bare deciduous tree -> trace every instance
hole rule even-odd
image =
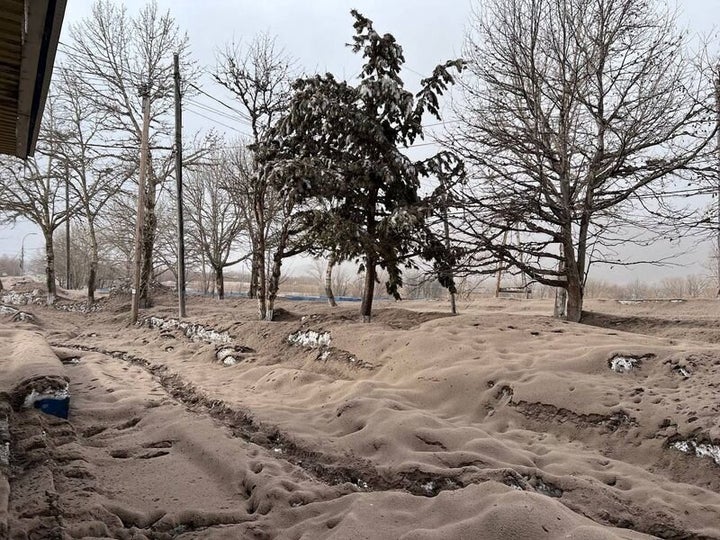
[[[102,110],[82,92],[82,85],[80,75],[68,70],[62,70],[59,75],[58,92],[58,115],[62,117],[57,126],[57,136],[58,142],[55,147],[56,154],[66,167],[71,188],[78,201],[79,213],[87,224],[87,232],[90,245],[87,276],[87,299],[89,304],[94,303],[99,257],[97,230],[98,218],[110,199],[117,194],[127,179],[124,169],[115,166],[117,162],[114,155],[104,148],[105,123],[107,118],[107,112]]]
[[[339,264],[331,254],[326,261],[320,258],[315,258],[312,265],[309,269],[308,274],[318,285],[324,292],[330,305],[334,307],[337,306],[335,296],[347,296],[353,277],[342,264]]]
[[[150,104],[150,146],[143,242],[143,255],[141,296],[145,305],[150,304],[148,282],[152,273],[152,260],[157,223],[155,212],[159,186],[171,176],[173,169],[171,135],[173,100],[173,52],[179,55],[185,81],[194,79],[195,71],[189,60],[188,39],[180,30],[169,12],[160,13],[155,2],[148,3],[134,16],[129,16],[124,6],[108,0],[99,0],[93,5],[90,16],[70,27],[70,45],[62,49],[68,60],[68,68],[83,75],[81,89],[85,97],[106,115],[106,126],[111,135],[108,142],[122,148],[124,161],[131,165],[131,175],[136,175],[138,168],[142,115],[142,100],[137,89],[149,86]]]
[[[457,233],[467,239],[474,265],[494,271],[498,259],[503,267],[514,267],[540,283],[567,290],[567,319],[579,322],[582,312],[584,283],[592,248],[639,212],[657,213],[656,195],[661,194],[665,181],[693,167],[705,152],[712,137],[712,125],[708,123],[711,89],[693,59],[687,57],[687,37],[676,30],[673,17],[656,3],[641,0],[491,0],[476,14],[465,52],[470,76],[465,79],[466,104],[458,110],[461,123],[449,137],[449,145],[464,157],[474,179],[460,192],[464,224]],[[511,244],[501,241],[507,231],[522,240]]]
[[[250,145],[256,145],[264,134],[285,110],[290,97],[290,84],[293,77],[293,61],[276,44],[275,39],[265,34],[260,34],[245,46],[231,44],[219,55],[215,78],[217,82],[232,92],[247,118],[251,129]],[[236,164],[245,168],[245,175],[242,179],[244,185],[234,192],[239,210],[247,208],[246,222],[252,246],[252,261],[249,297],[257,297],[260,317],[265,319],[267,312],[268,280],[265,270],[271,231],[282,207],[278,195],[270,184],[266,175],[262,175],[254,156],[252,152],[237,155]]]
[[[123,191],[109,201],[104,212],[99,217],[98,226],[98,234],[99,244],[103,246],[106,251],[107,257],[116,261],[124,268],[121,279],[128,282],[131,278],[132,268],[134,223],[135,202],[134,195]]]
[[[203,252],[208,263],[213,269],[215,276],[215,288],[218,299],[224,299],[224,283],[223,268],[242,262],[246,257],[231,259],[231,252],[244,225],[243,215],[237,212],[232,197],[224,187],[228,185],[227,178],[233,169],[227,165],[224,153],[219,153],[214,156],[212,162],[195,168],[187,175],[186,191],[187,197],[187,218],[190,226],[187,231]]]
[[[95,273],[94,279],[97,287],[102,287],[109,282],[113,282],[117,277],[122,275],[124,270],[124,261],[118,260],[110,256],[106,246],[100,241],[100,235],[96,234],[94,242],[89,232],[89,227],[84,223],[74,223],[71,230],[70,257],[70,275],[79,283],[87,282],[92,268],[89,262],[93,256],[93,251],[97,248],[97,264],[94,269]],[[56,231],[54,242],[56,250],[56,264],[58,269],[57,274],[62,279],[68,279],[65,274],[66,266],[66,238],[64,232]]]
[[[64,189],[66,179],[58,171],[53,144],[54,140],[51,135],[54,131],[53,99],[50,98],[46,109],[45,118],[38,145],[38,153],[47,155],[33,159],[28,159],[24,162],[13,159],[4,159],[0,164],[0,214],[5,220],[13,221],[19,218],[25,218],[39,227],[45,242],[45,265],[47,296],[47,305],[53,305],[56,295],[55,257],[53,239],[53,232],[66,221],[75,208],[73,204],[66,212]]]

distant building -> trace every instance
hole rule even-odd
[[[23,159],[33,155],[48,91],[67,0],[0,0],[0,154],[14,155]]]

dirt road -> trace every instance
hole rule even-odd
[[[193,318],[180,325],[161,304],[140,327],[126,326],[123,304],[107,304],[102,312],[58,314],[46,308],[31,308],[37,320],[11,325],[38,330],[64,361],[72,397],[69,422],[29,411],[14,414],[10,515],[12,538],[230,539],[235,538],[339,539],[604,538],[720,538],[720,476],[711,451],[720,440],[715,393],[720,359],[711,346],[669,338],[642,336],[609,329],[562,323],[537,314],[535,304],[484,305],[455,319],[423,308],[410,311],[390,307],[380,310],[373,325],[356,324],[351,309],[289,303],[272,324],[252,320],[253,305],[241,302],[220,306],[208,300],[192,305]]]

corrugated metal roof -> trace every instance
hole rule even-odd
[[[0,0],[0,153],[10,154],[23,158],[33,154],[48,89],[67,0]]]
[[[24,0],[1,0],[0,5],[0,153],[16,155],[17,147],[17,131],[19,94],[22,53],[23,26],[25,17]]]

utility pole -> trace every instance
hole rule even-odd
[[[178,234],[177,273],[177,282],[179,313],[179,318],[186,317],[186,301],[185,264],[184,231],[183,204],[182,165],[182,112],[180,86],[179,55],[176,52],[174,55],[174,82],[175,104],[175,171],[177,191],[177,230]]]
[[[65,182],[65,211],[66,215],[65,230],[65,254],[66,258],[65,262],[66,278],[66,289],[70,289],[71,282],[70,275],[70,235],[69,194],[69,169],[67,159],[66,159],[64,164]]]
[[[136,224],[134,248],[134,278],[132,290],[131,317],[131,323],[136,324],[138,317],[142,260],[143,235],[145,212],[145,188],[147,169],[150,113],[150,82],[145,86],[140,87],[140,95],[143,101],[143,121],[140,145],[140,154]]]

